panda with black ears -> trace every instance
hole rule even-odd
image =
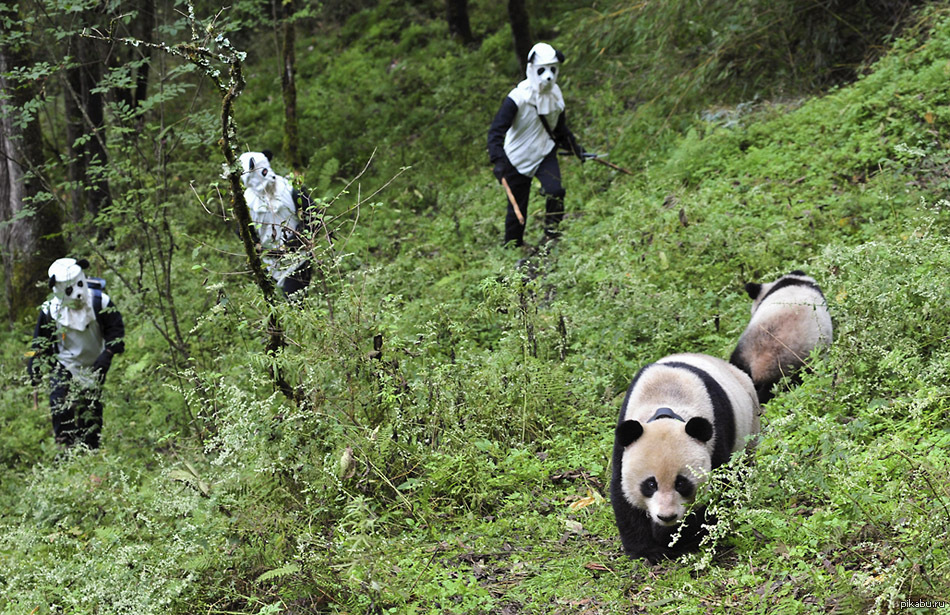
[[[611,500],[624,552],[631,557],[643,557],[652,562],[675,556],[697,547],[702,536],[703,511],[687,513],[698,490],[707,479],[710,471],[728,462],[732,454],[752,444],[751,440],[760,430],[760,409],[750,377],[726,361],[703,354],[683,353],[671,355],[642,368],[633,379],[621,408],[616,429],[612,461]],[[673,536],[681,530],[675,546],[670,546]]]
[[[825,297],[814,278],[799,270],[795,270],[770,283],[747,283],[745,288],[753,303],[751,307],[751,318],[730,358],[730,362],[749,374],[755,386],[760,403],[765,403],[773,397],[772,389],[784,376],[791,376],[795,380],[806,359],[815,348],[830,345],[833,333],[832,322]]]

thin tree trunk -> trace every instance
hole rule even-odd
[[[125,104],[130,109],[135,110],[147,97],[155,24],[155,0],[135,0],[129,3],[134,12],[134,17],[123,31],[124,35],[143,43],[135,46],[117,46],[110,49],[109,59],[111,68],[118,69],[130,62],[140,62],[136,68],[133,77],[133,86],[129,88],[121,87],[115,88],[109,93],[114,100]],[[139,117],[140,127],[144,122],[144,118]]]
[[[67,174],[72,186],[71,202],[72,208],[71,216],[74,222],[80,222],[88,211],[94,216],[109,205],[109,188],[105,173],[108,160],[106,149],[104,122],[104,99],[101,93],[93,91],[101,79],[104,59],[99,52],[99,43],[80,35],[74,35],[71,48],[75,54],[75,64],[67,70],[65,101],[67,125],[66,131],[69,160]]]
[[[28,310],[33,309],[45,298],[48,290],[35,284],[45,279],[49,263],[66,254],[58,208],[53,200],[37,200],[36,196],[41,193],[38,176],[29,171],[38,168],[42,161],[40,124],[34,119],[21,128],[14,120],[21,108],[34,97],[35,92],[32,83],[12,83],[4,75],[11,66],[29,66],[30,60],[22,50],[2,46],[0,50],[0,219],[6,223],[0,226],[0,261],[2,261],[6,300],[5,310],[11,323]]]
[[[468,10],[468,0],[446,0],[447,21],[450,35],[459,38],[463,44],[468,44],[472,43],[474,39],[471,31]]]
[[[153,40],[156,20],[155,15],[155,0],[140,0],[140,10],[137,22],[138,26],[138,38],[147,44],[141,46],[141,51],[146,61],[137,69],[136,83],[133,101],[133,107],[137,107],[144,101],[147,95],[150,65],[152,50],[151,44]]]
[[[532,46],[532,38],[530,32],[530,21],[524,0],[509,0],[508,5],[508,10],[512,33],[514,41],[515,53],[523,71],[527,66],[527,56]]]
[[[295,12],[295,5],[294,0],[275,0],[281,5],[278,13],[280,17],[282,37],[281,65],[281,82],[285,113],[284,136],[284,147],[285,155],[295,173],[301,173],[304,167],[299,150],[296,92],[295,79],[295,25],[293,19]]]

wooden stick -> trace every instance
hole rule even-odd
[[[632,176],[635,175],[634,173],[617,165],[597,156],[593,156],[592,159],[611,168]]]
[[[519,222],[523,227],[525,224],[525,219],[511,190],[505,177],[501,177],[501,182],[506,192],[508,199]]]
[[[592,159],[602,164],[626,174],[633,176],[636,174],[602,158],[600,155],[587,152],[585,152],[580,156],[585,160]],[[572,156],[577,155],[569,151],[562,151],[558,153],[563,156]]]

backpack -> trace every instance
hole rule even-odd
[[[102,278],[86,276],[87,287],[92,291],[93,305],[94,311],[97,317],[102,308],[102,297],[103,291],[106,285],[106,280]]]

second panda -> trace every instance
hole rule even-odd
[[[703,513],[696,511],[687,516],[688,507],[710,471],[726,463],[734,452],[747,446],[747,442],[760,430],[760,409],[752,382],[748,375],[722,359],[700,354],[685,353],[671,355],[642,368],[631,383],[619,414],[612,459],[611,500],[624,552],[631,557],[643,557],[653,562],[697,547],[702,534]],[[682,522],[681,535],[675,546],[669,546],[673,536]]]
[[[772,398],[772,388],[785,376],[794,375],[804,364],[807,357],[814,348],[830,344],[832,339],[832,323],[825,298],[816,281],[800,270],[795,270],[773,282],[764,284],[746,283],[746,291],[753,301],[750,320],[730,358],[730,362],[749,374],[755,386],[760,403],[765,403]]]

